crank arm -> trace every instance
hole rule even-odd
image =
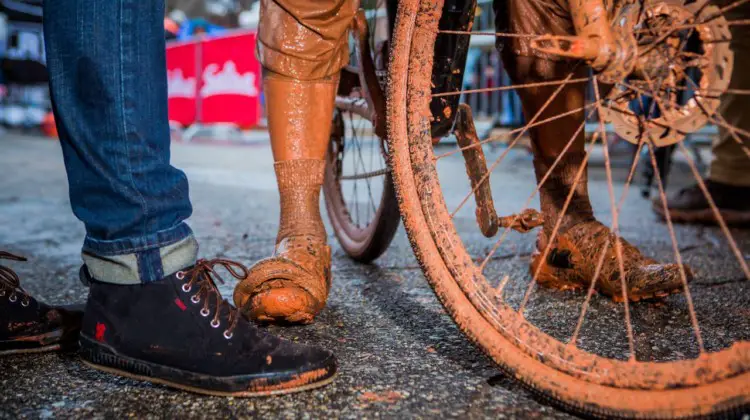
[[[459,104],[455,128],[455,134],[459,145],[462,149],[467,174],[470,180],[477,207],[476,212],[476,219],[482,234],[486,237],[492,237],[498,232],[498,217],[494,205],[489,179],[489,174],[484,153],[477,135],[470,106],[466,104]]]

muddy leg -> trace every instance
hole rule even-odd
[[[577,289],[588,286],[592,282],[597,263],[604,253],[604,261],[596,286],[599,291],[617,300],[623,299],[618,249],[623,261],[626,288],[629,300],[637,300],[665,295],[681,290],[680,268],[673,264],[660,264],[642,255],[639,250],[615,235],[594,218],[587,187],[587,168],[583,172],[576,183],[576,178],[585,160],[584,130],[580,129],[584,121],[584,111],[530,129],[534,159],[534,167],[538,183],[547,177],[540,189],[540,199],[545,225],[538,238],[536,251],[532,259],[531,272],[540,284],[563,289]],[[534,89],[524,89],[519,92],[526,117],[531,118],[544,108],[537,120],[556,116],[583,107],[585,98],[585,84],[570,84],[565,87],[549,102],[557,87],[545,87]],[[515,56],[506,52],[504,63],[515,83],[525,83],[563,79],[571,72],[569,64],[533,57]],[[584,77],[586,68],[582,66],[573,78]],[[562,209],[572,189],[573,194],[567,210]],[[550,237],[557,221],[561,221],[555,238]],[[692,277],[691,271],[686,269],[687,277]],[[558,156],[561,160],[552,167]]]
[[[541,208],[545,218],[545,232],[548,236],[558,218],[562,216],[561,231],[578,223],[594,220],[588,195],[585,171],[575,187],[576,191],[566,213],[562,215],[562,207],[574,183],[576,175],[584,159],[584,130],[580,128],[584,120],[584,112],[580,111],[565,117],[529,129],[534,157],[534,165],[537,181],[541,182],[558,156],[562,155],[562,158],[549,174],[540,191]],[[558,86],[551,86],[519,90],[525,115],[528,121],[543,109],[536,121],[556,116],[583,107],[585,99],[585,84],[578,83],[564,86],[551,102],[547,103],[557,90]],[[571,71],[572,65],[568,62],[554,61],[533,57],[522,57],[506,53],[504,57],[504,64],[514,83],[529,83],[564,79]],[[586,71],[585,66],[580,66],[573,78],[585,77]]]
[[[234,302],[249,316],[257,320],[310,323],[325,305],[330,287],[330,251],[319,209],[319,199],[325,165],[325,156],[329,139],[339,71],[348,61],[347,31],[351,24],[356,5],[353,0],[329,0],[313,2],[302,0],[262,0],[258,44],[258,52],[264,68],[264,87],[267,99],[268,121],[280,199],[281,216],[274,255],[255,264],[247,277],[235,288]]]

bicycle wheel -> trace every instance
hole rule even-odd
[[[375,8],[359,14],[355,25],[351,64],[343,70],[332,125],[332,132],[327,155],[327,165],[323,188],[327,212],[338,241],[350,257],[359,262],[367,263],[379,257],[388,247],[394,236],[400,222],[400,216],[391,177],[386,164],[387,155],[386,144],[382,137],[383,129],[384,101],[381,91],[385,81],[385,60],[387,56],[388,26],[385,2],[381,0]]]
[[[743,412],[750,402],[750,345],[748,336],[746,312],[722,340],[699,328],[698,320],[709,318],[716,304],[684,283],[684,295],[674,295],[662,305],[681,315],[673,318],[686,325],[661,327],[659,341],[687,334],[695,335],[675,349],[642,351],[650,341],[636,333],[641,325],[631,319],[631,314],[644,308],[630,303],[626,294],[622,303],[614,303],[593,293],[598,271],[587,294],[575,294],[537,289],[535,276],[518,275],[518,249],[530,245],[515,237],[507,241],[510,227],[498,238],[485,243],[467,229],[468,221],[460,213],[477,187],[457,196],[443,191],[456,184],[451,157],[476,146],[463,146],[438,155],[433,148],[430,127],[432,58],[443,2],[431,0],[403,0],[399,6],[391,53],[388,118],[391,165],[405,227],[428,282],[462,331],[507,372],[547,400],[572,411],[600,418],[685,418]],[[698,33],[704,47],[697,59],[722,62],[716,73],[703,66],[692,100],[673,108],[660,105],[659,117],[615,120],[620,134],[651,150],[657,145],[670,143],[685,151],[681,136],[702,124],[681,120],[677,130],[674,121],[690,112],[706,121],[724,126],[746,139],[749,135],[717,117],[715,98],[727,91],[727,74],[716,74],[731,68],[731,57],[724,48],[709,48],[727,43],[729,23],[720,15],[723,10],[700,1],[640,3],[647,12],[638,14],[631,33],[648,44],[670,43],[663,51],[675,53],[673,32]],[[604,102],[597,91],[596,100],[584,109],[597,109],[606,119],[604,109],[634,117],[617,99],[624,89],[636,98],[652,84],[620,80]],[[731,257],[737,257],[738,274],[749,280],[750,272],[738,245],[712,202]],[[606,143],[602,143],[614,232],[619,235],[618,218],[622,203],[615,202],[610,160]],[[510,132],[516,139],[502,152],[480,184],[487,180],[522,134],[535,124],[547,124],[562,116],[553,116],[537,122],[540,111],[524,127]],[[608,332],[602,345],[585,340],[591,329]],[[666,222],[676,260],[682,260],[671,221]],[[555,87],[580,82],[573,72],[561,80],[544,82]],[[537,191],[538,185],[518,215],[503,226],[516,226]],[[656,89],[649,93],[654,102],[670,98],[671,93]],[[634,161],[622,190],[625,197],[638,161]],[[688,153],[683,153],[700,186],[703,182]],[[643,78],[670,76],[657,70]],[[747,304],[747,293],[739,293],[738,300]],[[585,126],[582,115],[576,137]],[[640,124],[640,136],[631,124]],[[515,168],[511,174],[523,181]],[[437,167],[446,164],[449,174]],[[500,256],[500,249],[511,249]],[[553,309],[561,313],[551,317]]]

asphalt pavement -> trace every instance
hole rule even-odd
[[[334,350],[340,361],[340,374],[332,385],[315,391],[276,397],[245,399],[205,397],[101,373],[84,366],[74,354],[16,355],[0,359],[0,418],[228,418],[245,417],[302,418],[571,418],[536,398],[497,370],[491,361],[465,339],[438,302],[419,269],[402,228],[389,250],[372,265],[360,265],[348,259],[332,236],[334,282],[328,306],[313,325],[270,329],[292,340],[318,344]],[[55,140],[8,134],[0,138],[0,249],[28,256],[30,262],[13,264],[26,289],[42,300],[55,304],[83,302],[88,291],[77,279],[84,228],[70,212],[61,150]],[[188,174],[195,214],[189,221],[200,243],[202,257],[222,256],[249,264],[272,253],[278,217],[278,201],[268,141],[261,140],[242,145],[173,144],[172,163]],[[693,290],[707,348],[721,348],[737,340],[750,338],[750,287],[717,228],[677,226],[676,231],[683,256],[699,275]],[[639,359],[667,359],[696,352],[685,310],[685,297],[676,296],[659,303],[638,303],[633,309]],[[649,203],[634,188],[623,208],[622,235],[661,260],[673,258],[667,228],[652,214]],[[591,326],[582,333],[582,346],[615,357],[625,357],[627,343],[618,306],[595,296],[590,314]],[[532,317],[550,334],[564,336],[575,326],[575,315],[581,298],[579,294],[538,290],[533,300]],[[527,152],[511,153],[509,166],[501,173],[498,206],[502,214],[523,203],[534,180]],[[525,276],[533,235],[512,237],[513,251],[493,259],[489,269]],[[459,155],[441,162],[441,173],[461,174],[445,178],[446,195],[456,202],[467,187]],[[608,220],[608,197],[601,161],[593,160],[591,174],[592,198],[602,220]],[[472,219],[473,209],[467,209],[456,223],[472,251],[485,252],[493,243],[481,238]],[[750,235],[748,231],[732,230],[746,261],[750,256]],[[688,172],[678,164],[673,180],[673,189],[687,182]],[[619,164],[616,174],[618,193],[627,169]],[[508,292],[519,294],[526,286],[521,279]],[[228,297],[234,284],[226,284],[221,289]],[[499,151],[488,151],[490,159]]]

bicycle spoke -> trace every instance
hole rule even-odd
[[[711,20],[723,15],[727,12],[745,4],[749,2],[750,0],[739,0],[734,3],[728,5],[721,8],[717,14],[717,15],[711,17],[706,20],[706,21]]]
[[[495,295],[498,299],[502,300],[502,294],[505,287],[509,281],[510,278],[509,275],[505,275],[495,290]]]
[[[359,159],[360,165],[365,172],[366,170],[366,165],[364,159],[362,155],[362,151],[364,139],[359,139],[359,136],[356,136],[357,140],[356,141],[358,146],[357,151],[357,158]],[[372,203],[372,207],[376,210],[376,206],[373,201],[372,196],[372,192],[370,178],[365,177],[365,186],[366,186],[370,201]],[[360,128],[361,128],[365,120],[361,118],[360,123]],[[368,207],[368,213],[369,211],[369,205]]]
[[[564,83],[559,85],[555,91],[547,100],[524,128],[524,130],[520,131],[501,156],[496,159],[490,167],[487,172],[477,184],[463,199],[457,208],[452,212],[451,217],[455,217],[457,213],[482,184],[488,180],[492,172],[502,161],[509,151],[521,138],[528,130],[528,125],[535,122],[559,94],[568,83]],[[571,80],[578,66],[576,64],[565,80]]]
[[[660,171],[655,156],[653,143],[649,142],[647,146],[651,162],[658,187],[659,195],[662,206],[664,212],[676,262],[678,266],[688,307],[692,325],[699,347],[700,353],[704,353],[705,350],[691,294],[689,288],[681,254],[679,250],[672,220],[669,212],[666,194],[662,182]]]
[[[583,321],[595,289],[606,254],[610,246],[610,241],[606,240],[599,262],[597,264],[594,275],[582,307],[582,311],[577,322],[576,327],[572,336],[568,343],[577,346],[576,341],[582,327]],[[641,137],[630,168],[618,205],[618,211],[621,211],[622,207],[627,196],[638,165],[641,150],[645,142],[643,137]]]
[[[744,257],[730,231],[713,198],[709,192],[701,175],[688,151],[680,141],[679,145],[681,151],[686,159],[699,187],[707,200],[716,220],[724,234],[745,275],[746,279],[750,281],[750,271]]]
[[[594,134],[589,149],[585,154],[584,158],[577,172],[572,185],[550,235],[548,242],[540,258],[540,261],[546,261],[553,243],[556,238],[565,215],[575,193],[575,188],[580,181],[586,169],[590,155],[591,150],[596,140],[600,136]],[[524,295],[518,311],[522,316],[538,278],[542,265],[540,264],[535,271]],[[580,131],[574,135],[570,144],[574,141]],[[548,175],[552,172],[553,168],[549,168],[546,175]],[[566,151],[562,151],[558,157],[563,156]]]
[[[454,96],[464,94],[480,93],[502,91],[514,90],[539,87],[554,86],[562,84],[568,84],[583,83],[588,81],[588,77],[578,78],[570,80],[565,79],[552,81],[521,84],[488,88],[474,89],[439,93],[431,95],[433,98],[438,97]]]
[[[680,274],[690,313],[691,321],[701,353],[705,351],[694,307],[687,282],[687,278],[675,234],[668,207],[667,200],[662,183],[660,174],[653,149],[654,144],[650,141],[648,146],[652,164],[657,182],[664,212]],[[694,176],[699,186],[714,214],[714,216],[721,227],[747,278],[750,279],[750,271],[729,230],[725,222],[706,187],[701,175],[694,162],[687,151],[682,141],[678,143],[681,151],[685,157]],[[654,86],[648,75],[644,75],[649,86]],[[659,96],[654,96],[655,101],[660,101]]]
[[[506,37],[507,38],[537,38],[542,35],[536,34],[526,34],[510,33],[498,32],[476,31],[470,31],[448,30],[438,30],[437,33],[440,34],[463,35],[480,36]]]
[[[566,117],[593,107],[596,105],[592,103],[557,115],[532,124],[528,124],[523,127],[515,129],[500,135],[492,136],[475,144],[473,144],[455,149],[436,156],[434,160],[436,161],[441,159],[472,148],[481,147],[482,145],[508,138],[513,135],[538,126]]]
[[[572,335],[567,343],[572,345],[577,346],[576,342],[583,324],[584,319],[592,297],[595,291],[595,286],[601,272],[606,255],[610,245],[610,241],[607,240],[602,250],[595,269],[594,275],[588,289],[586,297],[582,305],[581,313],[577,321],[576,326]]]
[[[750,159],[750,150],[743,140],[739,138],[739,134],[745,135],[750,140],[750,132],[741,129],[730,124],[718,113],[713,117],[709,119],[713,124],[718,125],[726,129],[730,134],[734,141],[738,144],[749,159]]]
[[[645,138],[641,136],[629,171],[628,176],[624,185],[622,194],[618,203],[618,210],[621,210],[625,200],[627,196],[639,162],[642,149],[645,143]]]
[[[521,210],[515,215],[511,223],[504,229],[503,233],[497,241],[489,253],[485,258],[479,268],[482,273],[487,263],[492,257],[496,251],[500,248],[511,229],[511,226],[515,225],[523,212],[527,209],[536,195],[547,180],[552,170],[556,168],[562,158],[567,152],[574,142],[576,137],[582,132],[585,127],[585,120],[589,118],[593,113],[593,109],[589,114],[585,116],[584,120],[559,154],[543,177],[537,184],[531,195],[527,199]],[[532,281],[532,286],[534,282]]]
[[[582,106],[547,118],[504,133],[498,135],[490,136],[486,139],[478,142],[477,144],[473,144],[455,149],[435,156],[434,159],[436,161],[464,151],[473,148],[480,147],[483,145],[494,142],[498,142],[520,132],[555,121],[580,112],[588,110],[595,107],[596,103],[593,102]],[[624,93],[613,99],[619,99],[626,95]],[[509,147],[511,147],[509,142]]]
[[[597,106],[600,115],[599,122],[599,127],[603,140],[603,146],[605,166],[612,217],[612,233],[615,238],[614,248],[615,248],[620,276],[621,290],[623,301],[630,354],[630,360],[634,361],[636,357],[632,323],[630,316],[629,300],[626,279],[626,274],[624,266],[624,258],[622,254],[622,245],[620,240],[619,225],[619,214],[615,200],[611,163],[605,129],[602,117],[603,113],[601,106]],[[597,103],[601,100],[597,81],[594,81],[593,87]]]

